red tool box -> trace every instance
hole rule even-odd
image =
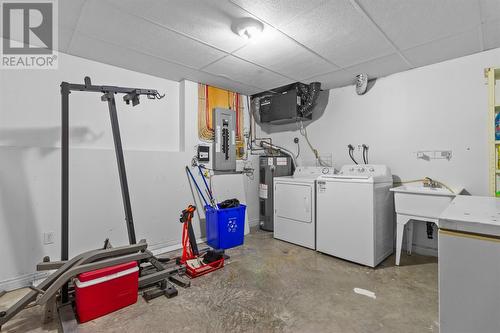
[[[132,304],[136,303],[138,296],[138,283],[139,271],[136,261],[79,274],[75,282],[76,312],[81,323],[92,320]]]

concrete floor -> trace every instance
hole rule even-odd
[[[437,258],[402,255],[401,267],[394,267],[394,256],[390,257],[376,269],[361,266],[271,238],[272,234],[254,230],[246,239],[243,247],[227,251],[231,258],[228,264],[221,270],[193,280],[190,289],[179,288],[179,296],[173,299],[159,298],[147,303],[140,298],[136,304],[99,319],[80,325],[80,332],[300,332],[419,332],[438,332]],[[22,312],[2,329],[6,332],[57,332],[57,324],[41,325],[40,320],[42,311],[38,306]],[[0,309],[19,298],[26,290],[19,290],[0,297]],[[353,288],[361,288],[375,292],[376,299],[354,293]]]

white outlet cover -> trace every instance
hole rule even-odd
[[[54,243],[54,239],[55,237],[54,232],[47,232],[43,234],[43,244],[46,245],[52,244]]]

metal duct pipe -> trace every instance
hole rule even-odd
[[[292,162],[293,166],[293,171],[295,170],[297,166],[297,162],[294,154],[290,151],[282,147],[271,144],[265,141],[261,141],[260,144],[261,147],[275,150],[288,156],[291,157]]]
[[[298,112],[303,117],[308,117],[312,112],[320,93],[321,89],[321,82],[313,82],[308,85],[302,84],[299,87],[300,91],[307,96],[304,104],[299,107]]]

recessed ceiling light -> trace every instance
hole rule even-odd
[[[232,28],[233,32],[246,39],[253,39],[262,33],[264,27],[263,23],[259,21],[252,18],[246,17],[248,18],[244,18],[238,19],[235,23]]]

